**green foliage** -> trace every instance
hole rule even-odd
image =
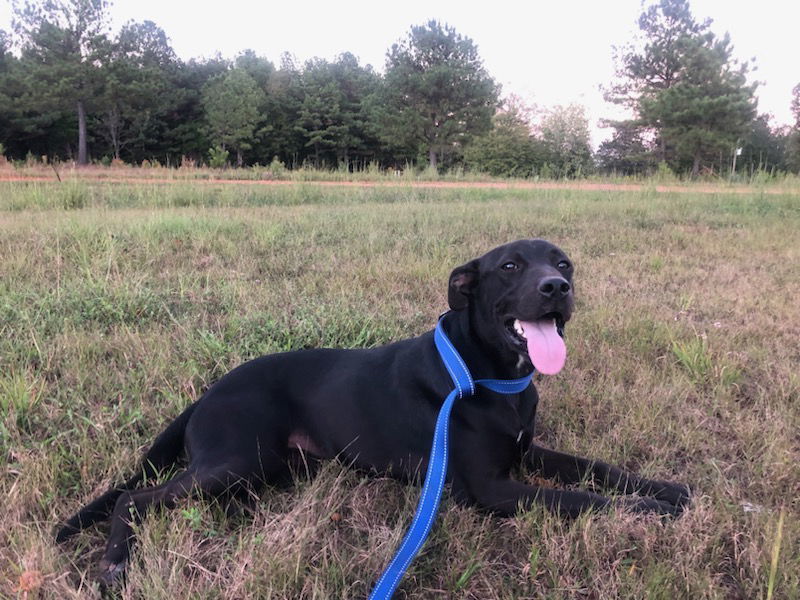
[[[549,111],[540,124],[540,129],[545,161],[553,171],[555,178],[577,177],[591,173],[593,166],[591,143],[588,122],[584,108],[578,105],[573,104],[566,106],[556,106]]]
[[[105,81],[98,97],[98,114],[96,120],[96,130],[107,143],[115,159],[121,159],[124,151],[135,160],[144,158],[147,148],[157,144],[163,128],[163,120],[169,112],[176,109],[180,95],[170,80],[177,68],[177,60],[164,32],[151,21],[141,23],[131,22],[125,24],[112,44],[105,70]]]
[[[621,175],[634,175],[643,174],[653,170],[655,159],[652,146],[647,140],[641,128],[632,125],[628,122],[614,122],[615,131],[611,139],[603,142],[598,149],[596,157],[600,170],[607,173],[613,173]]]
[[[637,117],[625,127],[639,127],[656,133],[657,157],[680,170],[690,170],[695,178],[703,167],[711,168],[721,153],[727,157],[747,130],[755,115],[754,84],[748,84],[749,64],[738,64],[732,57],[732,47],[728,36],[718,39],[709,30],[710,20],[698,24],[692,15],[687,0],[660,0],[647,8],[640,17],[639,24],[642,39],[638,48],[631,45],[616,50],[618,82],[607,91],[607,99],[631,107]],[[719,170],[725,166],[717,163]]]
[[[326,162],[332,165],[343,165],[348,170],[353,158],[360,157],[363,164],[375,155],[367,147],[377,147],[376,137],[370,132],[368,124],[369,112],[362,109],[364,101],[377,90],[379,78],[370,67],[361,67],[355,57],[349,53],[341,54],[334,63],[319,59],[308,61],[300,78],[300,84],[303,96],[295,129],[303,138],[305,147],[311,149],[314,165],[318,167]]]
[[[684,68],[678,81],[670,87],[651,97],[643,98],[640,104],[640,114],[647,123],[658,125],[666,143],[674,149],[676,163],[686,165],[691,164],[692,176],[697,176],[703,163],[715,159],[721,151],[728,155],[755,116],[754,86],[747,86],[747,65],[736,68],[731,64],[731,46],[727,37],[716,41],[710,33],[699,38],[685,41],[683,58]]]
[[[243,62],[238,58],[236,64],[247,70],[265,92],[265,99],[259,111],[265,119],[260,123],[252,149],[247,154],[256,162],[266,162],[269,157],[278,156],[285,164],[295,166],[301,164],[308,150],[302,137],[295,127],[299,116],[299,108],[303,98],[301,83],[302,72],[288,55],[284,55],[279,70],[275,68],[268,60],[249,58]]]
[[[78,164],[88,164],[87,133],[87,113],[92,109],[104,80],[100,65],[107,62],[110,46],[107,35],[110,3],[105,0],[67,0],[63,2],[21,3],[14,2],[14,28],[22,43],[20,83],[29,95],[27,99],[36,111],[46,114],[45,126],[54,124],[67,115],[75,115],[77,123]]]
[[[787,168],[794,173],[800,173],[800,129],[796,128],[791,131],[787,137],[786,146],[786,156]]]
[[[286,176],[287,169],[283,162],[275,155],[268,167],[268,170],[272,178],[280,179]]]
[[[88,203],[88,192],[86,188],[76,184],[68,183],[58,187],[55,195],[60,201],[61,207],[66,210],[73,210],[85,208]]]
[[[18,428],[28,429],[30,423],[33,418],[42,399],[44,387],[31,384],[29,377],[22,376],[11,371],[0,377],[0,438],[4,437],[3,433],[7,434],[8,429],[14,429]]]
[[[11,70],[18,62],[10,51],[11,41],[10,37],[4,30],[0,29],[0,108],[0,153],[0,162],[4,162],[7,149],[3,142],[13,132],[15,117],[18,117],[18,110],[13,110],[14,103],[10,94],[11,80],[10,74]]]
[[[787,134],[786,143],[786,160],[788,169],[795,173],[800,173],[800,82],[792,90],[791,110],[795,119],[794,125]]]
[[[234,68],[227,73],[214,78],[207,83],[203,90],[202,99],[212,140],[225,150],[228,145],[237,153],[237,166],[242,166],[243,162],[242,152],[251,147],[258,122],[261,118],[258,108],[264,99],[264,94],[255,81],[246,71],[240,68]]]
[[[454,28],[432,20],[424,25],[412,27],[406,39],[392,46],[387,56],[384,96],[385,105],[380,118],[381,137],[386,140],[400,139],[407,145],[427,154],[430,167],[436,168],[444,155],[453,152],[453,148],[468,141],[470,136],[488,132],[497,102],[499,88],[485,69],[472,40],[457,33]]]
[[[750,125],[746,133],[741,140],[741,155],[737,157],[736,166],[738,172],[742,172],[751,177],[757,173],[773,172],[777,170],[784,170],[788,169],[787,152],[790,134],[785,129],[773,126],[770,115],[759,115]]]
[[[220,146],[216,146],[208,149],[209,166],[212,168],[222,168],[227,167],[230,153]]]
[[[718,357],[712,352],[706,335],[696,335],[692,338],[684,341],[674,340],[671,346],[672,352],[679,364],[687,373],[693,384],[718,386],[722,389],[738,384],[741,379],[741,372],[736,366],[729,363],[726,359]]]
[[[546,112],[540,122],[534,126],[531,122],[532,109],[526,107],[513,97],[494,118],[492,130],[488,133],[474,138],[465,148],[463,153],[464,163],[467,168],[496,176],[519,177],[567,178],[585,176],[594,169],[588,123],[583,107],[577,105],[557,106]]]
[[[660,183],[669,182],[675,182],[677,178],[674,172],[666,162],[662,161],[657,164],[657,167],[654,175],[654,179]]]
[[[697,384],[704,382],[711,374],[713,367],[713,358],[708,347],[707,339],[703,337],[697,336],[686,341],[673,341],[672,346],[672,351],[678,362],[687,372],[691,380]]]
[[[434,20],[414,27],[388,50],[384,77],[345,52],[332,61],[313,59],[301,65],[286,53],[278,66],[248,50],[231,60],[220,58],[182,61],[176,56],[164,31],[151,21],[126,23],[115,36],[109,31],[109,0],[13,1],[14,38],[0,29],[0,139],[10,160],[44,156],[80,162],[177,165],[187,161],[202,162],[210,148],[227,150],[237,166],[267,163],[273,157],[292,170],[306,165],[338,170],[337,178],[372,165],[413,173],[427,163],[426,177],[435,177],[443,165],[454,175],[464,168],[500,176],[577,177],[594,170],[585,117],[578,107],[555,107],[538,123],[506,106],[497,113],[499,88],[485,69],[473,40]],[[616,48],[619,80],[606,92],[609,99],[633,109],[635,119],[615,124],[614,138],[603,144],[597,158],[601,170],[623,174],[651,173],[661,161],[677,173],[728,170],[735,147],[744,148],[736,169],[751,178],[785,170],[800,172],[800,84],[793,92],[792,107],[798,122],[787,130],[776,129],[763,118],[754,121],[753,86],[747,83],[749,67],[732,61],[729,39],[717,39],[708,31],[710,21],[697,23],[686,0],[659,0],[645,7],[639,19],[640,36],[636,43]],[[10,52],[14,41],[20,52]]]
[[[465,147],[463,155],[465,165],[468,169],[501,177],[529,177],[536,174],[543,160],[542,144],[531,134],[531,125],[522,108],[512,103],[494,117],[492,130],[486,134],[476,137]]]

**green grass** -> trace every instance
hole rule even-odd
[[[331,188],[303,184],[270,188],[245,186],[70,183],[64,186],[38,183],[0,183],[0,457],[0,498],[0,597],[81,598],[99,598],[93,575],[107,529],[91,529],[61,549],[52,544],[53,526],[112,483],[131,474],[143,449],[166,424],[218,377],[243,360],[270,352],[317,346],[368,347],[424,332],[445,307],[447,276],[452,268],[502,242],[537,235],[563,246],[576,264],[577,312],[567,328],[569,359],[561,375],[540,380],[539,443],[609,461],[657,478],[689,482],[698,492],[691,511],[672,523],[620,513],[588,515],[567,523],[536,508],[513,519],[495,519],[446,500],[430,540],[404,580],[400,598],[528,598],[797,598],[800,594],[800,445],[800,353],[800,197],[795,193],[678,193],[511,189]],[[169,514],[154,514],[139,527],[139,543],[122,598],[363,598],[388,560],[412,515],[420,489],[353,473],[332,462],[313,481],[300,477],[294,489],[265,491],[252,515],[232,516],[212,502],[188,501]]]

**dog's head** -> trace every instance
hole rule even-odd
[[[566,353],[561,336],[565,324],[571,317],[574,305],[572,278],[573,266],[566,254],[556,246],[543,239],[517,241],[495,248],[483,256],[454,269],[449,279],[448,302],[453,311],[469,310],[471,327],[483,344],[495,351],[507,364],[530,369],[531,364],[539,371],[546,374],[558,372],[564,364]]]

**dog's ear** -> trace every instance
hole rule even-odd
[[[448,291],[448,303],[451,309],[456,311],[461,310],[467,307],[470,298],[478,282],[478,260],[476,259],[454,269],[450,275]]]

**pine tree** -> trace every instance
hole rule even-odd
[[[170,159],[179,159],[185,156],[200,159],[208,150],[212,142],[209,137],[210,133],[206,120],[206,115],[202,100],[202,92],[207,83],[216,77],[223,77],[231,67],[230,62],[218,56],[203,60],[191,59],[185,62],[178,62],[170,74],[169,81],[172,106],[159,120],[159,136],[151,144],[153,154]]]
[[[303,77],[304,96],[300,109],[296,129],[304,137],[306,147],[313,149],[314,167],[322,167],[321,152],[339,146],[347,135],[347,129],[342,111],[342,94],[336,82],[329,77],[327,72],[327,62],[308,62]]]
[[[709,31],[710,19],[698,24],[693,18],[687,0],[660,0],[645,10],[638,21],[644,43],[640,50],[631,45],[616,51],[619,81],[606,92],[607,99],[630,107],[637,117],[624,126],[649,129],[657,140],[660,158],[678,169],[691,168],[692,176],[697,176],[703,164],[713,163],[721,153],[726,157],[746,131],[755,116],[755,84],[747,84],[749,65],[732,59],[732,47],[728,36],[719,39]]]
[[[22,60],[27,78],[26,83],[30,91],[30,105],[42,113],[73,110],[77,120],[78,140],[78,165],[88,164],[87,111],[93,108],[103,83],[99,69],[106,61],[110,45],[107,36],[109,3],[105,0],[48,0],[44,2],[14,2],[14,28],[22,43]]]
[[[124,149],[129,149],[128,153],[135,161],[151,155],[163,130],[163,118],[167,112],[173,109],[178,100],[177,94],[170,81],[178,67],[176,58],[164,31],[149,20],[142,23],[130,22],[123,26],[112,46],[107,65],[103,68],[104,85],[98,104],[99,133],[108,143],[114,158],[120,159]]]
[[[264,99],[264,94],[255,81],[246,71],[240,68],[234,68],[225,74],[214,78],[207,83],[203,90],[202,100],[212,140],[224,150],[229,147],[237,153],[237,166],[243,166],[243,152],[251,147],[260,117],[258,109]]]
[[[349,168],[353,156],[368,156],[375,152],[378,143],[367,127],[369,112],[364,106],[365,99],[376,90],[378,77],[370,67],[361,67],[356,57],[349,53],[344,53],[333,62],[317,59],[306,62],[301,77],[302,100],[295,129],[303,136],[305,146],[313,151],[314,164],[319,167],[325,158],[330,158],[334,164],[342,165]]]
[[[431,167],[436,168],[441,157],[468,142],[471,135],[478,135],[489,131],[497,103],[498,87],[486,71],[473,41],[460,35],[452,28],[430,20],[426,25],[412,27],[407,39],[393,45],[387,55],[385,86],[385,110],[382,116],[381,134],[385,140],[404,139],[406,144],[415,145],[426,153]]]

